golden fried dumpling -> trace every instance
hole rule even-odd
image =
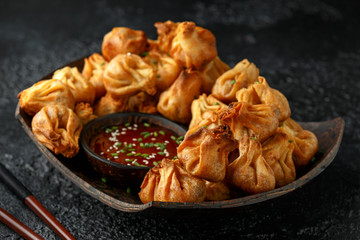
[[[158,110],[162,115],[171,120],[183,123],[189,123],[191,119],[191,111],[190,109],[192,101],[200,94],[201,83],[201,79],[198,72],[189,69],[182,71],[170,88],[161,93],[157,107]]]
[[[108,63],[107,62],[100,54],[96,53],[94,53],[89,57],[84,59],[84,67],[82,71],[83,76],[95,87],[96,95],[96,100],[104,95],[105,95],[106,91],[103,81],[103,77],[105,69]]]
[[[275,188],[275,182],[276,184],[274,173],[262,155],[261,143],[257,140],[245,135],[241,135],[241,141],[239,141],[239,157],[233,161],[229,163],[227,170],[227,179],[229,183],[245,192],[250,194],[254,194],[271,190]]]
[[[228,108],[229,107],[217,99],[212,95],[206,96],[206,94],[201,94],[198,99],[193,100],[191,106],[191,110],[192,118],[189,126],[189,130],[199,125],[204,119],[211,118],[213,123],[214,121],[215,123],[217,116],[217,112],[219,112],[223,110]]]
[[[115,57],[119,54],[125,54],[130,53],[139,54],[144,52],[147,46],[147,37],[144,31],[139,30],[135,30],[125,27],[114,27],[111,32],[107,33],[104,37],[102,45],[102,54],[107,61],[109,61]]]
[[[200,69],[200,74],[202,78],[202,92],[209,94],[211,93],[213,85],[214,85],[218,77],[220,77],[222,74],[230,69],[230,67],[225,63],[217,56],[201,70]]]
[[[230,199],[230,190],[228,186],[226,185],[225,181],[218,182],[214,182],[206,181],[206,200],[213,201],[220,201]]]
[[[107,93],[111,94],[113,98],[117,99],[122,98],[125,96],[131,96],[141,91],[144,91],[153,96],[156,92],[155,84],[156,86],[156,75],[155,70],[140,57],[134,54],[119,54],[114,58],[110,61],[104,73],[104,83]]]
[[[139,92],[139,93],[133,96],[129,97],[126,104],[127,104],[127,108],[126,110],[130,112],[139,112],[152,114],[157,113],[157,109],[156,107],[157,103],[155,97],[147,94],[143,92]]]
[[[235,141],[232,140],[231,133],[228,126],[222,125],[212,129],[208,129],[203,127],[194,132],[185,135],[185,138],[179,146],[177,151],[177,155],[186,170],[191,174],[209,181],[216,182],[222,181],[225,178],[226,170],[228,163],[228,154],[235,149],[236,145]]]
[[[191,175],[184,168],[178,160],[171,160],[164,158],[160,164],[150,169],[143,180],[139,194],[140,199],[143,203],[147,203],[151,201],[176,202],[203,202],[206,196],[206,189],[204,180]]]
[[[172,42],[174,38],[176,35],[176,31],[179,24],[169,20],[165,22],[157,22],[156,21],[155,26],[157,29],[158,39],[157,41],[159,50],[162,52],[167,54],[170,53]]]
[[[31,124],[34,135],[38,141],[56,154],[61,154],[68,158],[74,157],[79,151],[79,146],[78,142],[81,130],[82,130],[82,124],[80,120],[76,114],[71,109],[61,105],[49,105],[44,107],[33,117]]]
[[[75,100],[69,88],[65,84],[58,80],[54,79],[47,80],[43,80],[36,83],[32,86],[20,92],[18,95],[20,107],[29,115],[32,116],[36,114],[43,107],[48,105],[55,104],[63,105],[69,108],[74,109],[75,104]]]
[[[285,133],[277,132],[271,137],[265,141],[262,145],[262,154],[264,158],[269,165],[272,169],[274,173],[276,182],[276,187],[280,187],[285,185],[295,180],[296,176],[296,171],[293,159],[294,144],[290,143],[290,138]]]
[[[160,52],[159,45],[159,41],[157,40],[153,40],[148,38],[147,41],[147,46],[144,53],[139,55],[144,56],[146,56],[148,53],[153,51]]]
[[[178,25],[176,32],[176,36],[173,38],[171,46],[170,54],[178,63],[186,68],[200,69],[213,60],[217,56],[216,41],[214,35],[208,30],[198,26],[196,26],[194,22],[183,22]]]
[[[252,63],[245,59],[235,65],[236,66],[231,69],[222,74],[216,81],[212,89],[212,94],[217,98],[225,103],[229,104],[228,103],[236,101],[236,97],[235,95],[237,91],[250,85],[258,80],[259,72],[258,68]]]
[[[279,121],[283,121],[290,117],[291,111],[288,102],[286,98],[282,93],[277,90],[270,87],[266,81],[264,77],[259,76],[257,81],[247,87],[243,88],[236,92],[236,97],[237,101],[242,102],[247,102],[253,104],[265,104],[270,106],[273,110]]]
[[[166,54],[162,54],[158,52],[154,51],[151,51],[144,59],[147,63],[155,69],[156,73],[156,87],[161,91],[162,91],[170,87],[171,85],[175,80],[178,76],[182,69],[181,68],[176,62],[173,58],[170,57]]]
[[[94,87],[79,71],[77,67],[72,67],[72,68],[67,66],[63,68],[56,71],[53,75],[53,79],[57,79],[64,83],[67,87],[68,86],[72,93],[74,97],[76,102],[87,102],[91,104],[93,104],[95,99],[96,91]]]
[[[77,104],[76,104],[75,108],[75,112],[76,114],[84,125],[90,121],[98,117],[93,113],[93,109],[89,103],[86,103],[82,102]]]
[[[277,129],[277,132],[282,132],[288,135],[290,139],[289,141],[294,145],[293,158],[296,168],[300,168],[306,166],[315,154],[317,153],[319,146],[318,140],[315,134],[307,130],[303,130],[301,126],[297,122],[290,118],[289,118],[283,122],[282,126]]]
[[[256,138],[261,142],[262,142],[269,137],[274,134],[279,124],[278,120],[274,114],[270,106],[262,104],[254,105],[244,102],[238,103],[232,103],[229,109],[225,110],[220,113],[220,117],[222,121],[229,125],[233,133],[235,139],[239,140],[239,135],[237,132],[241,130],[241,126],[248,128],[252,132],[252,136]]]
[[[98,116],[102,116],[118,112],[123,112],[127,110],[127,98],[115,99],[108,93],[106,93],[105,96],[101,97],[99,101],[95,103],[94,108],[94,113]]]

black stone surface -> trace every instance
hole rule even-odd
[[[359,126],[360,108],[360,58],[359,3],[355,1],[286,0],[278,1],[183,1],[179,0],[160,2],[131,0],[115,1],[106,0],[84,1],[39,1],[0,0],[0,159],[55,216],[77,239],[308,239],[360,239],[360,130]],[[14,118],[17,95],[22,89],[29,87],[45,75],[66,63],[100,50],[103,36],[115,26],[124,26],[143,30],[152,38],[157,37],[153,22],[169,20],[177,21],[191,20],[213,32],[216,36],[219,56],[231,66],[244,58],[248,58],[260,68],[260,74],[266,77],[271,86],[282,91],[289,101],[294,119],[301,121],[322,121],[342,116],[346,122],[344,138],[339,152],[333,163],[319,176],[308,185],[288,195],[243,210],[227,216],[201,218],[194,215],[192,219],[154,217],[117,211],[92,198],[73,184],[51,165],[25,134],[20,125]],[[0,205],[46,239],[59,239],[54,233],[4,186],[0,183]],[[0,223],[0,239],[21,239],[16,233]]]

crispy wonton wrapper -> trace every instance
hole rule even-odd
[[[177,149],[177,154],[182,164],[189,173],[193,175],[212,182],[217,182],[221,181],[225,178],[227,165],[228,165],[228,154],[236,148],[236,144],[234,140],[232,140],[231,133],[228,126],[223,125],[213,129],[208,129],[203,127],[190,134],[186,134],[184,139]]]
[[[216,122],[217,118],[218,118],[217,114],[223,110],[228,108],[229,107],[217,99],[212,95],[206,96],[206,94],[201,94],[198,99],[193,100],[192,104],[191,105],[191,109],[192,119],[189,126],[189,129],[199,126],[200,123],[205,119],[211,119],[211,122]]]
[[[83,102],[76,104],[75,108],[75,112],[77,116],[78,116],[82,123],[84,125],[90,121],[97,118],[97,114],[96,116],[93,112],[93,109],[89,103],[86,103]]]
[[[147,203],[151,201],[176,202],[201,202],[205,200],[206,192],[205,181],[188,173],[181,164],[179,160],[171,160],[164,158],[160,164],[150,169],[143,180],[139,194],[140,199],[143,203]]]
[[[53,74],[53,78],[61,81],[66,85],[68,86],[72,93],[75,99],[76,103],[83,102],[87,102],[91,104],[93,104],[95,99],[96,91],[94,87],[79,71],[77,67],[72,67],[72,68],[68,66],[58,70]]]
[[[111,32],[107,33],[104,37],[102,45],[102,54],[108,62],[119,54],[125,54],[130,53],[139,54],[144,52],[147,46],[147,37],[144,31],[139,30],[135,30],[125,27],[114,27]]]
[[[269,137],[274,134],[276,130],[279,125],[279,121],[274,114],[270,106],[262,104],[254,105],[244,102],[238,103],[232,103],[229,109],[225,110],[220,113],[220,117],[222,121],[229,125],[233,133],[233,137],[237,140],[240,140],[241,135],[239,131],[242,131],[242,126],[248,128],[251,136],[257,138],[261,142],[262,142]]]
[[[122,54],[118,55],[110,61],[105,71],[104,76],[104,83],[107,93],[111,94],[114,99],[118,99],[131,96],[141,91],[145,91],[147,93],[151,95],[156,95],[156,89],[155,87],[156,83],[156,75],[155,70],[140,57],[134,54]]]
[[[306,166],[315,154],[317,153],[319,146],[318,140],[315,134],[307,130],[303,130],[301,126],[297,122],[290,118],[289,118],[283,122],[282,126],[277,129],[277,132],[282,132],[288,135],[290,139],[289,141],[294,144],[293,158],[295,165],[297,169]]]
[[[152,114],[157,113],[157,104],[156,100],[154,96],[151,96],[143,92],[139,92],[139,93],[135,95],[128,98],[127,103],[127,111],[132,112],[138,112]]]
[[[262,155],[261,145],[259,141],[250,137],[244,130],[239,143],[239,157],[229,164],[227,170],[227,179],[229,183],[245,192],[250,194],[254,194],[271,190],[275,188],[275,182],[276,184],[274,173]]]
[[[109,93],[106,93],[94,106],[94,113],[99,116],[102,116],[107,115],[112,113],[121,112],[125,112],[127,109],[127,104],[126,106],[127,100],[127,98],[118,99],[114,99]]]
[[[100,54],[96,53],[94,53],[89,57],[84,59],[84,67],[82,71],[83,76],[95,87],[96,95],[96,100],[104,95],[105,95],[106,91],[103,81],[103,77],[105,69],[108,63],[106,61]]]
[[[61,105],[49,105],[44,107],[33,117],[32,122],[32,130],[35,136],[38,141],[56,154],[61,154],[68,158],[74,157],[78,153],[79,149],[79,144],[78,142],[81,130],[82,130],[82,125],[81,121],[75,113],[71,109]]]
[[[202,78],[202,92],[209,94],[211,93],[213,85],[215,84],[217,78],[221,76],[222,74],[230,69],[230,67],[225,63],[217,56],[201,70],[200,69],[200,74]]]
[[[247,87],[251,84],[257,81],[259,75],[259,71],[257,67],[252,63],[251,63],[246,59],[244,59],[231,69],[222,74],[216,81],[212,89],[212,94],[217,98],[227,104],[236,101],[236,97],[235,95],[237,91],[243,88]]]
[[[172,41],[171,47],[170,54],[178,63],[186,68],[195,69],[200,69],[213,60],[217,56],[216,41],[214,35],[208,30],[201,27],[196,26],[194,22],[183,22],[178,25],[176,30],[176,34]]]
[[[236,92],[236,99],[240,102],[247,102],[253,104],[265,104],[271,106],[275,114],[279,121],[283,121],[290,117],[291,112],[289,104],[286,98],[282,93],[277,90],[270,87],[266,81],[264,77],[259,76],[257,81],[245,88],[243,88]]]
[[[143,92],[140,92],[135,95],[128,97],[124,97],[120,99],[115,99],[108,93],[97,102],[94,107],[94,111],[96,115],[101,116],[107,115],[112,113],[121,112],[139,112],[152,114],[157,112],[156,104],[157,104],[155,97],[147,94]]]
[[[168,119],[182,123],[189,123],[191,119],[191,104],[194,99],[199,96],[200,92],[201,84],[201,80],[198,72],[189,69],[182,71],[170,88],[165,91],[161,93],[157,107],[158,111]]]
[[[176,62],[174,59],[165,54],[161,54],[161,53],[155,51],[151,51],[144,59],[147,63],[155,69],[156,73],[156,87],[161,91],[162,91],[170,87],[173,82],[175,81],[182,69],[181,68]]]
[[[215,182],[217,183],[206,181],[206,200],[211,201],[220,201],[230,199],[230,190],[228,186],[226,185],[225,181],[219,182]]]
[[[262,154],[264,158],[269,165],[272,169],[274,173],[276,181],[276,187],[280,187],[285,185],[295,180],[296,176],[296,171],[293,159],[294,144],[289,142],[290,138],[285,133],[277,132],[271,137],[265,141],[262,145]]]
[[[75,99],[72,94],[69,88],[65,84],[58,80],[54,79],[48,80],[43,80],[36,83],[32,86],[20,92],[18,95],[20,107],[29,115],[32,116],[36,114],[43,107],[48,105],[55,104],[63,105],[71,109],[74,109],[75,103]]]
[[[158,38],[157,41],[157,45],[160,51],[164,53],[169,54],[171,49],[172,42],[174,38],[176,35],[176,31],[179,24],[169,20],[165,22],[157,22],[156,21],[155,26],[157,29]]]

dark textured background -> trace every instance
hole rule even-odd
[[[360,108],[360,56],[359,5],[353,1],[295,1],[261,1],[257,0],[236,2],[222,1],[168,1],[156,4],[151,1],[112,1],[108,0],[86,1],[34,1],[0,0],[0,7],[0,159],[78,239],[187,239],[191,238],[210,239],[358,239],[360,235],[360,130],[359,126]],[[243,210],[227,217],[179,219],[154,218],[117,211],[92,198],[77,187],[51,165],[30,140],[13,116],[17,102],[17,93],[33,84],[45,75],[66,63],[100,50],[103,36],[115,26],[124,26],[143,30],[152,38],[156,38],[154,22],[169,20],[177,21],[191,20],[213,32],[216,36],[219,56],[231,66],[246,57],[255,63],[271,85],[283,92],[289,101],[294,119],[301,121],[322,121],[342,116],[346,122],[344,138],[339,152],[333,163],[319,176],[305,187],[285,196]],[[0,184],[0,205],[46,239],[58,239],[52,231],[8,191],[4,185]],[[18,235],[0,223],[0,239],[19,239]]]

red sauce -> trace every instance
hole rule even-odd
[[[159,164],[164,157],[171,159],[177,159],[177,148],[184,136],[179,136],[173,132],[165,128],[147,123],[128,123],[120,125],[114,126],[104,129],[95,137],[91,140],[91,148],[100,156],[107,160],[131,166],[144,166],[151,167]]]

